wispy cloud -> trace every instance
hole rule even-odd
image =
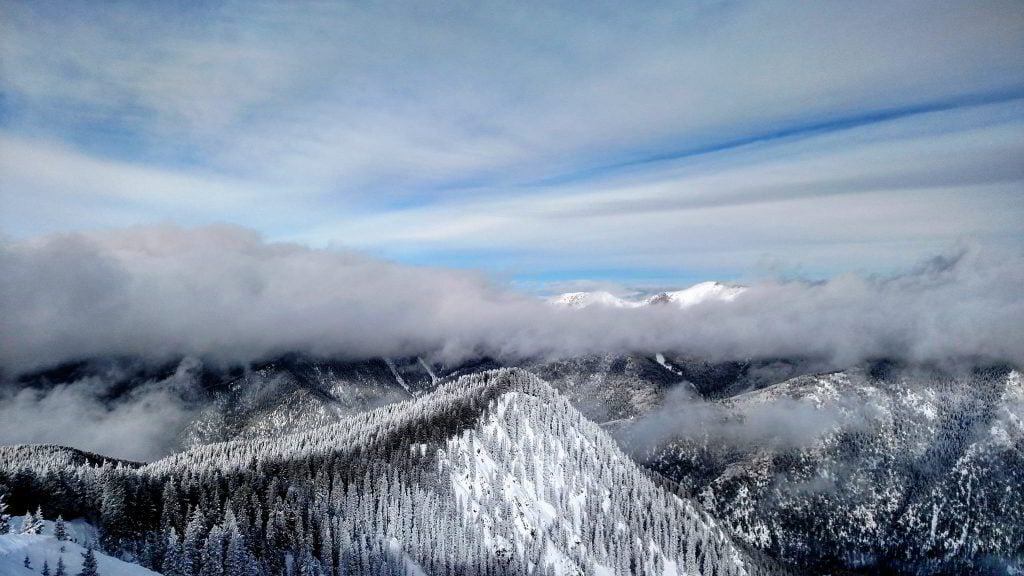
[[[226,220],[257,228],[277,238],[353,244],[397,258],[478,262],[470,255],[490,246],[489,270],[523,277],[529,269],[650,267],[733,273],[756,258],[785,256],[819,270],[833,258],[873,268],[896,267],[951,237],[968,236],[1004,245],[1024,242],[1006,223],[1010,215],[1021,216],[1019,159],[1024,115],[1024,10],[1018,2],[790,3],[735,2],[659,3],[618,8],[572,2],[529,6],[505,3],[373,4],[240,2],[180,5],[140,2],[64,5],[9,0],[3,3],[0,132],[5,160],[0,169],[3,232],[25,238],[35,233],[167,220],[189,224]],[[724,270],[708,270],[685,253],[713,254]],[[868,242],[889,247],[867,258],[862,247]],[[824,230],[814,249],[799,248]],[[922,231],[921,218],[940,218]],[[964,214],[959,223],[939,211]],[[497,257],[514,251],[522,260]]]

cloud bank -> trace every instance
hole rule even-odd
[[[166,378],[143,381],[127,391],[114,389],[123,381],[116,369],[49,388],[30,388],[0,387],[0,438],[4,444],[35,443],[50,443],[68,445],[106,455],[136,460],[150,460],[164,455],[179,447],[181,431],[195,416],[195,405],[187,401],[188,396],[198,391],[197,372],[199,364],[191,360],[184,360],[172,375]]]
[[[421,354],[448,361],[483,355],[498,357],[562,356],[606,352],[676,352],[718,359],[777,357],[818,358],[841,367],[867,358],[890,357],[915,361],[978,357],[1024,364],[1024,257],[1020,254],[997,255],[967,246],[934,258],[899,276],[876,277],[848,274],[822,282],[770,281],[756,283],[732,302],[711,302],[680,310],[663,307],[560,309],[529,295],[515,293],[470,272],[404,266],[349,252],[267,242],[254,231],[223,225],[188,230],[166,225],[4,242],[0,252],[0,363],[9,374],[54,365],[62,361],[108,355],[127,355],[157,360],[189,355],[225,362],[247,361],[291,351],[351,358]]]

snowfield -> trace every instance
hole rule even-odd
[[[55,571],[59,557],[63,559],[67,576],[75,576],[82,568],[82,556],[86,550],[83,545],[96,540],[96,531],[94,527],[80,520],[67,522],[68,540],[63,542],[57,540],[53,535],[53,521],[46,521],[43,533],[38,535],[16,534],[21,524],[21,518],[16,517],[11,520],[12,533],[0,536],[0,576],[20,576],[39,575],[46,560],[52,575]],[[159,576],[159,574],[143,567],[108,556],[94,550],[100,576]],[[23,564],[26,555],[30,558],[31,568],[25,568]]]
[[[683,290],[663,292],[638,300],[623,298],[606,291],[574,292],[563,293],[548,300],[553,305],[571,308],[584,308],[592,306],[599,306],[615,308],[636,308],[644,306],[670,304],[680,308],[686,308],[711,301],[730,302],[745,291],[745,287],[710,281],[697,284]]]

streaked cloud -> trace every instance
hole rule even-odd
[[[693,278],[741,276],[767,261],[787,261],[815,275],[858,266],[875,271],[898,268],[960,237],[1006,248],[1024,248],[1021,156],[1024,136],[1024,9],[1019,2],[705,2],[632,5],[477,3],[308,3],[234,2],[180,5],[142,2],[65,4],[7,1],[0,27],[0,153],[1,231],[19,238],[50,232],[166,221],[192,225],[224,220],[261,230],[273,238],[346,245],[409,262],[483,268],[502,277],[528,281],[563,271],[560,280],[631,281],[650,274]]]

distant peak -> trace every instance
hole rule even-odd
[[[617,296],[607,291],[584,291],[564,293],[549,299],[548,302],[555,305],[572,308],[584,308],[592,306],[601,306],[619,308],[634,308],[649,305],[674,304],[679,307],[684,308],[708,301],[731,301],[746,290],[744,286],[728,284],[716,281],[705,281],[677,291],[664,291],[640,300],[633,300]]]

